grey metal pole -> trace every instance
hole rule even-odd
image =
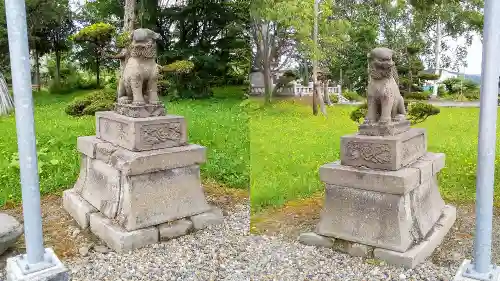
[[[5,0],[5,5],[12,76],[12,80],[15,104],[15,114],[21,178],[24,222],[25,236],[28,264],[36,264],[42,262],[44,258],[44,254],[40,198],[38,170],[32,94],[31,83],[30,58],[29,53],[27,30],[25,0]]]
[[[500,1],[494,0],[486,0],[484,10],[485,14],[484,19],[482,67],[482,76],[480,106],[479,136],[478,143],[478,159],[476,185],[476,224],[474,258],[474,271],[481,274],[492,271],[491,260],[491,251],[492,229],[494,187],[495,165],[496,131],[497,112],[498,86],[499,69],[498,65],[500,58],[498,51],[500,47],[500,33],[496,30],[499,23],[496,19],[500,14]]]

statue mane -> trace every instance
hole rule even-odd
[[[150,41],[146,43],[142,43],[132,42],[129,48],[130,50],[130,56],[133,57],[139,58],[154,59],[156,56],[156,44],[152,41]]]

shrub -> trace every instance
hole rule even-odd
[[[350,115],[350,119],[359,124],[361,123],[361,119],[362,119],[366,116],[367,112],[367,103],[364,103],[359,106],[353,111],[352,111]]]
[[[429,117],[440,113],[440,109],[430,104],[419,102],[411,102],[405,101],[405,107],[407,110],[407,117],[413,126],[414,125],[420,123],[424,121]],[[366,116],[367,112],[367,103],[363,103],[362,105],[358,106],[355,110],[350,113],[350,119],[359,124],[360,124],[362,119]]]
[[[330,95],[330,101],[333,103],[338,103],[339,99],[337,95],[335,93],[334,95]]]
[[[469,100],[479,100],[480,98],[480,89],[478,88],[476,89],[470,89],[464,92],[464,96]]]
[[[114,90],[106,89],[108,90],[100,90],[90,93],[83,97],[76,98],[70,103],[69,103],[65,109],[65,111],[68,115],[75,116],[90,115],[94,115],[98,111],[105,111],[113,109],[117,94]]]
[[[410,100],[428,100],[429,98],[429,93],[423,92],[413,92],[405,95],[404,98]]]
[[[439,79],[440,75],[434,74],[424,73],[422,73],[418,75],[418,78],[424,80],[428,80],[432,81],[437,80]]]
[[[349,100],[350,101],[362,101],[363,99],[358,93],[351,91],[344,91],[346,92],[342,92],[342,96],[343,96]]]
[[[417,102],[413,102],[415,103],[409,103],[408,106],[408,113],[407,111],[408,119],[411,121],[412,125],[425,121],[428,117],[439,114],[440,113],[440,109],[435,106],[432,105],[427,103]]]
[[[194,72],[195,66],[193,62],[185,60],[181,60],[162,67],[163,72],[160,84],[160,95],[165,96],[170,100],[183,99],[198,99],[213,97],[213,91],[207,83],[206,80],[199,76],[197,72]]]

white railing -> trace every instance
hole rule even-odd
[[[293,85],[293,86],[281,89],[278,93],[278,95],[285,96],[296,96],[300,97],[305,96],[311,96],[313,92],[313,85],[306,86],[300,85]],[[329,87],[327,88],[329,95],[333,94],[337,95],[339,103],[349,103],[350,101],[342,95],[342,90],[340,85],[333,87]],[[263,95],[265,91],[265,87],[261,86],[254,86],[252,85],[250,93],[251,95],[258,96]]]

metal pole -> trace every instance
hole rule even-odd
[[[21,178],[24,224],[26,246],[28,263],[35,264],[42,262],[44,257],[42,225],[37,157],[31,82],[30,60],[28,42],[25,4],[25,0],[5,0],[5,5],[12,76],[12,80],[15,104],[15,114]]]
[[[499,21],[494,19],[500,15],[500,2],[496,0],[486,0],[484,10],[485,13],[484,18],[482,69],[482,76],[480,106],[480,114],[478,148],[478,159],[476,185],[476,227],[474,265],[474,270],[479,273],[486,273],[491,271],[491,251],[492,229],[494,187],[495,165],[496,132],[497,110],[497,90],[499,71],[498,65],[500,57],[498,51],[500,47],[500,34],[496,31]]]

